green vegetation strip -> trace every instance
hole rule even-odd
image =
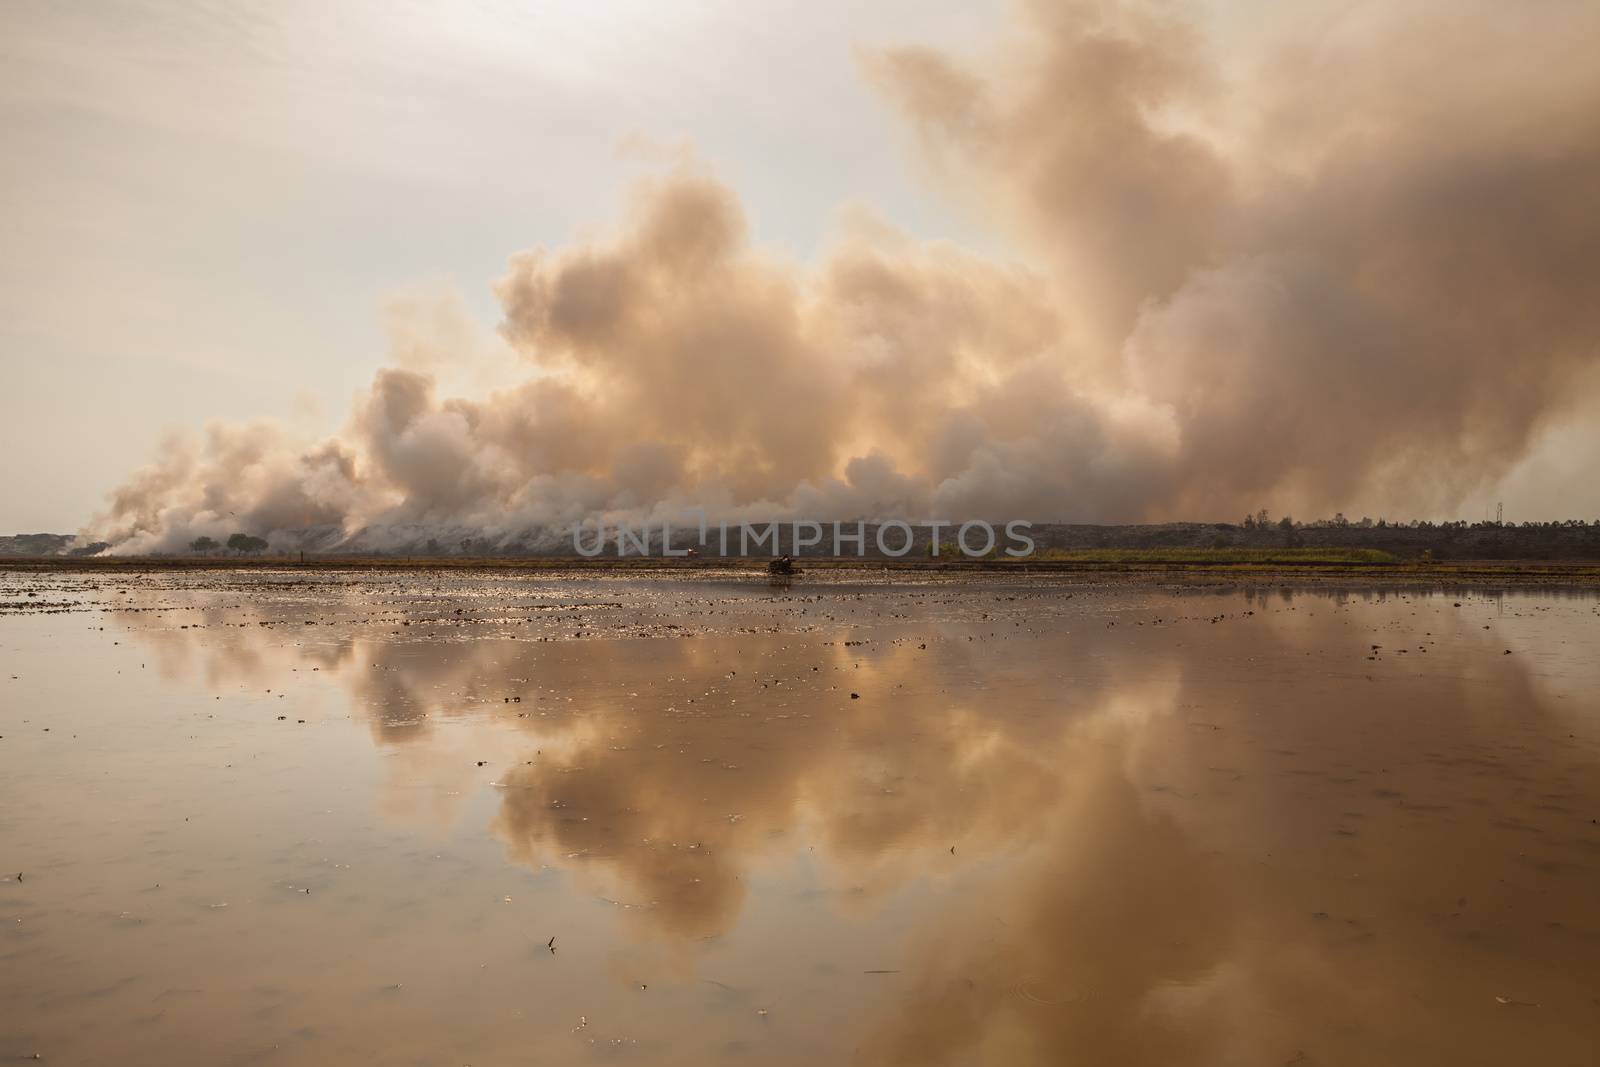
[[[1037,552],[1031,559],[1037,561],[1124,564],[1194,564],[1315,565],[1359,564],[1364,565],[1389,565],[1401,562],[1392,553],[1374,549],[1308,548],[1175,548],[1141,549],[1048,549]]]

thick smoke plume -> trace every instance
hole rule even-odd
[[[201,442],[178,443],[119,490],[87,534],[131,552],[177,548],[192,536],[244,530],[285,542],[315,526],[345,537],[375,530],[477,530],[492,540],[599,516],[642,518],[697,504],[721,518],[1025,517],[1035,520],[1118,521],[1230,517],[1253,510],[1446,509],[1507,473],[1546,426],[1586,400],[1600,354],[1600,67],[1587,52],[1600,37],[1600,7],[1582,0],[1541,4],[1536,17],[1502,3],[1297,7],[1296,29],[1247,56],[1220,57],[1199,31],[1167,7],[1030,2],[1011,46],[985,58],[906,49],[862,53],[864,73],[909,124],[930,177],[1016,251],[1005,262],[910,238],[858,213],[816,264],[789,263],[752,247],[737,195],[692,161],[639,186],[613,234],[572,248],[518,254],[494,288],[504,310],[499,337],[521,360],[514,382],[450,396],[437,383],[479,357],[480,341],[427,315],[396,316],[396,355],[334,439],[302,446],[272,424],[211,426]]]

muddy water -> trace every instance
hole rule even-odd
[[[539,578],[414,574],[35,576],[0,573],[0,1057],[97,1064],[714,1064],[1354,1064],[1595,1063],[1600,1036],[1600,616],[1592,596],[1552,594],[1187,590],[963,582],[806,584],[782,592],[743,579]]]

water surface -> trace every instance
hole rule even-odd
[[[965,580],[806,582],[784,591],[739,577],[215,573],[0,575],[0,1060],[38,1055],[55,1063],[269,1064],[610,1063],[1102,1064],[1593,1063],[1600,1044],[1600,615],[1591,595],[1187,589]]]

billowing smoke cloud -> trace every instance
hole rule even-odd
[[[598,516],[642,518],[697,504],[722,517],[915,517],[1114,521],[1231,517],[1263,505],[1305,512],[1384,508],[1435,514],[1506,474],[1546,426],[1585,401],[1600,355],[1600,73],[1585,51],[1600,35],[1600,8],[1581,2],[1543,4],[1536,20],[1494,3],[1306,7],[1293,35],[1222,65],[1202,35],[1163,6],[1030,2],[1013,46],[983,61],[912,48],[863,54],[865,73],[909,123],[933,179],[1016,249],[1008,262],[906,237],[869,218],[852,217],[818,263],[797,266],[753,249],[737,196],[692,161],[639,186],[614,234],[573,248],[518,254],[494,288],[504,310],[499,336],[521,358],[519,382],[457,396],[442,396],[434,373],[477,343],[424,317],[397,316],[396,367],[382,371],[337,438],[297,449],[272,425],[218,426],[133,476],[89,532],[131,551],[172,548],[198,533],[432,528],[478,530],[493,538]]]

